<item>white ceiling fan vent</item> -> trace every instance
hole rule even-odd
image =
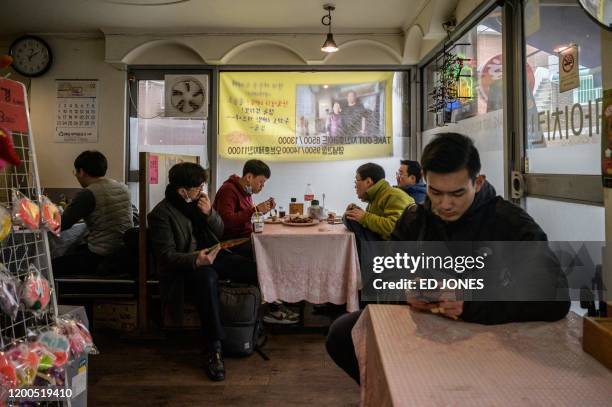
[[[165,75],[165,117],[174,117],[207,118],[208,114],[208,75]]]

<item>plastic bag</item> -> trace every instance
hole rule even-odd
[[[8,389],[17,387],[17,377],[16,373],[15,366],[9,361],[4,352],[0,352],[0,402],[8,397]]]
[[[12,218],[10,213],[7,209],[0,205],[0,241],[2,241],[8,237],[12,230]]]
[[[18,284],[18,279],[11,275],[4,265],[0,263],[0,308],[5,313],[13,320],[16,318],[19,308],[19,297],[17,288]]]
[[[31,385],[33,382],[39,366],[40,357],[36,349],[32,349],[25,343],[21,343],[6,352],[6,357],[14,367],[16,372],[17,384],[19,387]]]
[[[13,189],[12,192],[12,201],[13,207],[12,212],[13,220],[16,225],[22,226],[34,231],[39,230],[40,218],[40,210],[39,206],[17,190]]]
[[[73,357],[76,357],[83,353],[93,354],[98,354],[99,352],[93,342],[92,336],[86,326],[81,322],[74,319],[58,318],[57,325],[63,334],[67,336],[70,344],[70,350]]]
[[[44,312],[49,304],[51,297],[51,289],[48,281],[33,264],[29,265],[28,273],[21,287],[21,300],[27,308],[33,312],[36,315]]]
[[[61,332],[59,328],[53,328],[42,333],[39,337],[38,341],[48,349],[54,356],[53,366],[60,367],[66,364],[68,360],[70,349],[69,339],[63,334]]]
[[[47,197],[41,194],[40,198],[41,218],[41,226],[45,229],[58,236],[60,235],[61,225],[61,214],[59,208]]]

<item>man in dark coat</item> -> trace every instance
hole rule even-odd
[[[444,133],[438,135],[424,150],[421,163],[427,183],[427,199],[424,205],[413,206],[405,210],[391,235],[391,240],[400,241],[547,241],[547,236],[532,218],[522,209],[496,195],[495,190],[480,173],[481,166],[478,151],[468,137],[454,133]],[[452,301],[428,302],[412,298],[407,301],[413,310],[425,312],[438,312],[442,315],[454,319],[483,324],[497,324],[524,321],[556,321],[566,316],[570,306],[567,291],[567,280],[553,254],[548,250],[537,251],[532,260],[544,265],[544,268],[534,268],[537,274],[527,276],[535,283],[528,288],[535,291],[541,301]],[[359,311],[339,317],[330,328],[326,344],[328,352],[334,361],[359,383],[359,371],[350,332],[360,315]]]
[[[422,179],[422,170],[420,165],[417,161],[409,160],[401,160],[399,169],[396,175],[397,187],[405,192],[414,199],[417,204],[423,204],[426,197],[426,186]]]
[[[225,374],[221,341],[226,337],[221,323],[218,290],[218,279],[229,279],[235,282],[257,285],[256,264],[250,259],[214,248],[223,234],[223,223],[220,217],[212,207],[209,197],[201,190],[207,178],[207,171],[195,163],[179,163],[171,168],[169,174],[169,183],[165,192],[165,198],[151,212],[148,216],[152,248],[160,275],[160,285],[162,297],[162,308],[174,321],[181,321],[185,297],[189,298],[195,303],[201,321],[205,342],[205,365],[208,376],[215,381],[224,380]]]

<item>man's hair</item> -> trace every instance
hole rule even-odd
[[[102,177],[106,174],[108,166],[106,157],[98,151],[92,150],[87,150],[89,151],[84,151],[78,155],[74,162],[74,167],[76,171],[82,170],[88,175],[92,177]]]
[[[271,171],[268,165],[264,163],[264,162],[260,160],[253,159],[248,161],[244,164],[243,171],[243,176],[248,175],[246,174],[250,173],[255,176],[260,176],[262,175],[269,179],[271,175]]]
[[[458,133],[439,133],[425,148],[422,155],[421,162],[424,175],[429,171],[442,174],[454,173],[466,168],[470,177],[473,181],[479,173],[481,168],[481,164],[478,151],[469,137]]]
[[[385,178],[385,172],[383,168],[379,165],[374,163],[367,163],[360,166],[356,171],[362,180],[364,180],[367,178],[371,178],[374,183],[376,183],[380,180]]]
[[[419,183],[421,180],[422,171],[421,166],[417,161],[409,160],[401,160],[399,164],[407,166],[407,170],[408,176],[412,176],[411,175],[415,176],[416,183]]]
[[[175,188],[192,188],[201,186],[205,182],[207,181],[208,175],[207,170],[202,167],[198,164],[188,162],[184,162],[173,165],[169,172],[169,183]]]

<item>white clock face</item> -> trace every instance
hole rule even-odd
[[[13,58],[12,67],[19,73],[26,76],[37,76],[41,75],[49,69],[52,58],[50,50],[47,44],[39,38],[29,36],[25,36],[17,40],[11,45],[10,54]]]
[[[186,79],[188,80],[177,81],[172,87],[171,103],[176,109],[183,113],[191,113],[200,109],[204,103],[204,91],[202,85],[197,81]]]

